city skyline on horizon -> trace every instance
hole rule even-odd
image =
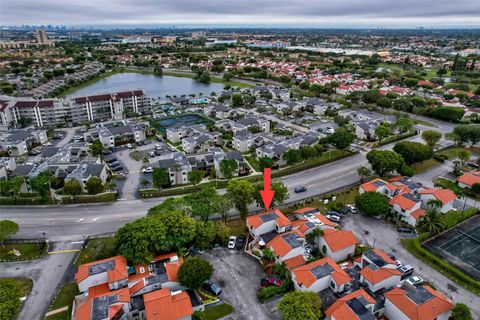
[[[339,0],[334,3],[323,3],[301,0],[293,2],[284,0],[276,1],[271,0],[255,1],[248,0],[240,2],[228,1],[222,3],[212,0],[198,2],[193,0],[181,0],[170,3],[161,3],[151,0],[140,0],[133,4],[120,0],[104,0],[100,6],[94,0],[87,0],[80,3],[67,1],[60,4],[57,0],[19,0],[15,1],[3,1],[0,5],[0,22],[5,26],[38,25],[61,25],[85,27],[94,26],[105,28],[112,26],[122,26],[127,28],[147,26],[158,27],[173,25],[177,27],[244,28],[316,28],[347,29],[380,28],[390,29],[447,28],[480,28],[480,4],[476,0],[444,1],[423,0],[419,1],[409,0],[401,2],[386,0],[361,1],[349,0]],[[258,10],[252,12],[252,6]]]

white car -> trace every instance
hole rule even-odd
[[[355,214],[356,213],[356,209],[355,205],[349,204],[346,205],[346,206],[351,212],[351,213]]]
[[[153,168],[151,167],[145,167],[147,168],[143,168],[142,171],[144,173],[151,173],[153,172]]]
[[[326,215],[326,218],[329,219],[329,220],[337,223],[340,222],[340,217],[339,217],[335,215]]]
[[[420,277],[415,275],[413,276],[412,276],[406,280],[407,283],[413,286],[418,286],[424,283],[424,280]]]
[[[403,266],[403,263],[399,260],[395,260],[397,268],[399,268]]]
[[[236,241],[236,237],[234,236],[230,236],[228,246],[229,249],[234,249],[235,247]]]

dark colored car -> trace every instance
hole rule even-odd
[[[203,289],[217,296],[221,294],[222,290],[219,285],[210,280],[208,280],[203,283]]]
[[[243,249],[245,245],[246,237],[243,235],[241,235],[237,237],[236,240],[235,248],[238,250],[239,250]]]
[[[412,228],[400,227],[399,228],[398,226],[397,231],[401,233],[405,233],[416,234],[416,230]]]
[[[116,161],[109,163],[109,166],[112,167],[116,167],[120,166],[120,162],[119,161]]]
[[[297,186],[294,190],[295,193],[301,193],[307,191],[307,188],[304,186],[299,186],[298,188]]]
[[[340,217],[342,216],[342,214],[336,211],[332,210],[330,211],[329,212],[328,210],[327,215],[334,215]]]
[[[112,158],[110,158],[105,161],[108,163],[112,163],[118,161],[118,159],[114,157]]]
[[[120,166],[112,168],[112,170],[116,172],[121,171],[124,169],[122,166]]]
[[[269,276],[265,276],[267,277],[262,278],[260,284],[261,287],[267,287],[274,286],[279,287],[281,284],[281,280],[274,277]]]

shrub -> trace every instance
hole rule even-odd
[[[388,198],[384,195],[374,192],[367,192],[362,194],[357,198],[356,203],[357,206],[360,211],[369,216],[386,215],[390,210]]]
[[[405,165],[401,167],[398,172],[399,172],[400,175],[411,177],[415,174],[415,172],[413,168],[409,166]]]

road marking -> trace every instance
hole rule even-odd
[[[47,312],[45,316],[47,317],[64,311],[68,310],[68,308],[70,307],[66,306],[64,307],[63,307]]]
[[[82,218],[78,220],[77,219],[76,223],[82,222],[84,219],[85,218]]]
[[[48,252],[48,254],[58,254],[65,253],[78,252],[81,250],[79,249],[68,249],[66,250],[60,250]]]
[[[92,219],[93,222],[98,221],[96,220],[100,219],[100,217],[96,217]]]
[[[72,242],[69,243],[73,244],[81,244],[84,242],[82,241],[76,241]]]

